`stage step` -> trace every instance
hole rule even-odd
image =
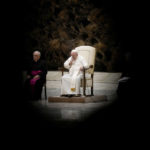
[[[85,103],[96,102],[107,101],[107,96],[105,95],[100,95],[98,96],[88,96],[74,97],[62,97],[58,96],[52,97],[48,97],[48,102],[66,102],[69,103],[67,102],[72,103]]]

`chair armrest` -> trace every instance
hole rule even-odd
[[[87,70],[94,67],[92,66],[94,65],[91,65],[87,68],[83,68],[83,70]]]
[[[63,67],[58,67],[58,70],[62,72],[62,76],[64,73],[64,71],[68,71],[69,70]]]
[[[58,67],[58,71],[62,71],[66,68],[63,67]]]
[[[93,68],[93,65],[91,65],[87,68],[83,68],[83,78],[85,81],[85,73],[88,69]],[[93,77],[93,74],[90,75]]]
[[[63,67],[58,67],[58,70],[61,71],[67,71],[69,70]]]

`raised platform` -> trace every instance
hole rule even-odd
[[[103,95],[98,95],[100,96],[88,96],[74,97],[59,97],[61,96],[48,97],[48,102],[68,102],[71,103],[69,102],[78,103],[85,103],[96,102],[107,101],[107,96]]]
[[[120,72],[94,72],[94,83],[114,83],[112,84],[118,83],[119,78],[120,78],[122,73]],[[61,71],[48,71],[47,75],[46,79],[47,77],[47,81],[60,81],[62,76],[62,75]],[[66,74],[69,72],[64,72],[64,74]]]
[[[122,74],[121,72],[94,72],[94,84],[93,82],[94,89],[94,94],[95,96],[102,95],[106,95],[108,100],[112,98],[109,96],[116,94],[116,91],[118,87],[118,81],[120,78]],[[48,71],[47,76],[47,80],[46,84],[47,90],[47,96],[50,97],[59,97],[59,96],[61,93],[61,88],[60,90],[61,85],[61,81],[60,81],[62,76],[61,71]],[[91,95],[90,88],[86,88],[86,94]],[[26,71],[24,71],[23,74],[23,82],[25,81]],[[46,98],[45,97],[44,93],[44,89],[43,88],[42,95],[42,99]],[[81,92],[81,95],[83,92],[83,88],[80,88]],[[65,75],[68,72],[64,72]]]

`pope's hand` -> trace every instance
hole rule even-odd
[[[33,78],[36,79],[41,77],[39,75],[35,75]]]
[[[80,70],[83,71],[83,67],[80,67]]]
[[[73,62],[73,59],[72,59],[69,64],[71,66]]]

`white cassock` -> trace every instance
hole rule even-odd
[[[86,61],[82,56],[78,55],[76,60],[72,62],[72,63],[71,67],[69,64],[72,59],[72,56],[68,58],[66,62],[64,63],[64,67],[67,69],[69,69],[69,74],[66,74],[62,76],[61,81],[61,95],[72,94],[80,94],[80,87],[81,79],[83,75],[83,73],[80,69],[81,67],[88,68],[88,65]]]

